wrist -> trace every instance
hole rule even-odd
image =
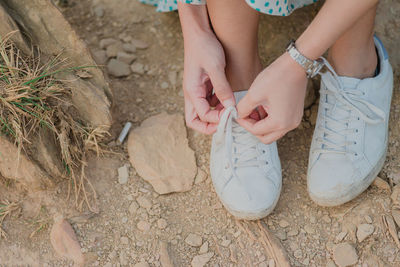
[[[287,71],[289,75],[294,75],[299,77],[303,77],[307,78],[307,74],[305,69],[300,65],[290,56],[288,52],[286,52],[281,56],[281,60],[286,63],[284,63]]]

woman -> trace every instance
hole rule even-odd
[[[388,137],[388,124],[393,81],[393,75],[386,51],[378,38],[374,36],[374,23],[378,0],[327,0],[308,28],[294,41],[290,42],[285,52],[264,70],[259,57],[257,36],[260,12],[272,15],[286,16],[298,8],[316,1],[310,0],[196,0],[184,0],[176,4],[173,0],[151,1],[162,11],[178,9],[184,38],[185,59],[184,68],[184,89],[186,122],[189,127],[207,134],[214,133],[210,161],[211,174],[215,189],[223,204],[234,216],[244,219],[258,219],[270,214],[278,201],[282,183],[281,168],[275,141],[300,124],[303,113],[305,92],[308,78],[321,73],[320,101],[317,120],[310,151],[307,181],[310,196],[318,205],[329,206],[340,205],[356,197],[370,185],[382,167],[385,160]],[[328,60],[321,57],[329,49]]]

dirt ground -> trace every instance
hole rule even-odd
[[[144,260],[151,266],[160,266],[160,242],[166,242],[171,250],[171,256],[178,266],[189,266],[193,258],[199,254],[199,248],[190,246],[184,241],[189,234],[195,234],[201,237],[203,243],[208,242],[208,252],[214,252],[207,266],[267,266],[270,258],[259,236],[260,232],[258,223],[237,221],[224,210],[212,188],[210,178],[194,187],[190,192],[159,195],[130,166],[130,175],[128,183],[122,185],[118,183],[117,169],[125,164],[129,164],[126,145],[111,148],[120,154],[108,154],[99,158],[90,158],[87,172],[98,193],[100,214],[80,213],[74,208],[72,200],[66,200],[66,184],[61,183],[53,192],[61,199],[65,200],[55,207],[46,206],[40,195],[24,195],[22,215],[6,219],[3,225],[9,236],[8,240],[0,240],[0,266],[72,266],[72,262],[58,258],[48,241],[51,223],[50,210],[56,209],[68,218],[76,232],[83,251],[89,259],[88,266],[131,266]],[[319,207],[312,202],[306,193],[306,174],[308,154],[313,130],[311,123],[317,104],[305,111],[305,117],[300,127],[286,135],[278,144],[283,171],[283,188],[280,200],[274,212],[262,221],[280,240],[287,252],[293,266],[334,266],[332,251],[336,243],[347,242],[353,244],[359,257],[357,266],[400,266],[400,252],[381,220],[382,215],[390,213],[391,207],[390,193],[373,186],[355,200],[336,208]],[[79,1],[75,0],[61,10],[92,51],[98,50],[100,40],[109,37],[117,39],[128,36],[145,41],[150,45],[147,49],[137,50],[137,62],[144,64],[145,74],[132,74],[124,78],[109,78],[114,94],[112,139],[116,138],[126,121],[131,121],[136,128],[145,119],[162,111],[183,114],[181,79],[183,68],[183,46],[177,12],[160,14],[150,7],[131,0],[95,0]],[[400,11],[399,3],[384,6],[388,1],[382,1],[377,29],[388,46],[395,70],[395,84],[391,114],[389,150],[385,165],[379,176],[387,181],[399,174],[400,168],[399,148],[400,126],[398,122],[400,114],[399,72],[400,58],[395,46],[398,40],[400,21],[396,16]],[[260,49],[263,62],[267,64],[281,53],[288,40],[299,35],[319,9],[317,5],[299,10],[286,19],[267,16],[262,17],[260,31]],[[188,130],[190,145],[195,152],[197,165],[208,172],[210,137]],[[363,241],[358,243],[356,236],[357,225],[368,223],[374,226],[374,233]],[[136,199],[145,197],[151,204],[146,208],[140,207]],[[139,230],[138,223],[151,225],[148,231]],[[105,14],[99,18],[94,10],[100,6]],[[172,73],[177,73],[178,80],[170,79]],[[30,236],[38,227],[42,227],[34,236]]]

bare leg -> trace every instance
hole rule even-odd
[[[336,71],[339,75],[353,77],[362,79],[373,76],[377,65],[377,57],[373,38],[374,30],[374,23],[376,12],[376,7],[374,7],[362,17],[358,20],[356,24],[350,28],[347,32],[340,37],[330,49],[328,58],[330,62],[334,67]]]
[[[258,52],[258,29],[259,13],[250,7],[242,0],[208,0],[207,5],[210,18],[213,28],[219,40],[224,48],[226,59],[226,74],[233,90],[238,91],[247,90],[262,68]]]

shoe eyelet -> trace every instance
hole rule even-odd
[[[357,157],[358,155],[358,153],[356,153],[353,155]]]
[[[356,129],[355,132],[358,133],[358,129]]]
[[[357,120],[360,120],[360,117],[357,117]]]
[[[266,161],[266,165],[270,164],[268,163],[270,162]]]
[[[356,143],[358,142],[354,141],[354,145],[358,144]]]
[[[262,152],[264,155],[266,152],[266,150],[263,149]]]

